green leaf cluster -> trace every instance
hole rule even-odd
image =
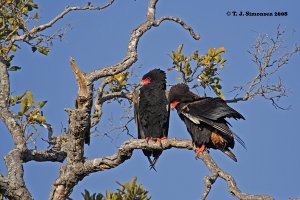
[[[221,91],[222,87],[220,82],[221,82],[220,74],[219,74],[218,70],[224,68],[224,64],[227,60],[221,55],[226,52],[225,47],[213,48],[209,48],[207,53],[199,55],[199,51],[195,50],[191,55],[187,56],[182,53],[183,45],[184,44],[180,44],[176,51],[172,51],[170,55],[173,61],[173,66],[167,70],[170,71],[174,70],[180,73],[182,77],[177,77],[176,79],[185,83],[190,83],[196,80],[198,83],[193,86],[196,87],[200,86],[204,89],[209,88],[213,90],[215,94],[224,99],[224,95]]]
[[[108,190],[106,190],[106,192],[105,197],[103,194],[99,193],[90,194],[86,189],[85,193],[81,193],[84,198],[84,200],[150,200],[151,196],[148,195],[148,191],[146,191],[140,183],[139,186],[136,182],[138,177],[134,177],[130,183],[126,182],[127,183],[122,184],[118,182],[116,183],[121,186],[120,187],[116,192],[112,192]]]
[[[112,79],[112,80],[109,84],[109,91],[106,91],[106,93],[115,92],[119,92],[126,87],[128,78],[129,78],[129,73],[127,72],[122,72],[118,74],[113,76]]]
[[[28,22],[39,19],[39,15],[36,10],[40,7],[32,0],[1,0],[0,13],[0,53],[9,65],[13,58],[13,53],[16,52],[19,47],[15,38],[28,32],[32,28],[28,28]],[[33,52],[37,51],[45,55],[49,54],[49,48],[45,46],[43,36],[34,33],[29,35],[23,39],[24,42],[32,47]],[[21,68],[17,66],[8,66],[10,71],[16,71]]]
[[[17,96],[10,96],[9,106],[13,106],[17,104],[21,104],[21,106],[20,110],[17,115],[17,116],[20,120],[25,119],[27,123],[32,125],[37,124],[41,124],[46,122],[46,120],[45,116],[43,116],[41,109],[44,107],[47,102],[48,101],[37,101],[35,102],[34,98],[31,92],[27,90],[26,92]]]
[[[182,44],[178,46],[177,51],[172,51],[171,55],[170,55],[173,61],[173,67],[166,70],[170,71],[174,69],[178,72],[181,72],[182,74],[182,78],[178,77],[177,76],[177,80],[181,80],[185,82],[190,82],[192,77],[192,68],[190,62],[193,59],[190,55],[189,57],[185,56],[182,52],[183,46],[183,44]],[[196,51],[195,53],[197,53]]]
[[[104,198],[104,197],[101,193],[95,194],[97,193],[91,194],[90,194],[88,190],[86,190],[85,188],[84,193],[81,193],[84,199],[85,200],[103,200]]]
[[[29,12],[34,10],[38,8],[38,7],[37,3],[36,5],[33,0],[2,0],[1,2],[0,13],[0,40],[1,42],[0,51],[3,55],[7,55],[9,51],[15,51],[17,50],[17,46],[13,44],[9,45],[9,46],[4,44],[6,44],[14,37],[24,33],[27,32],[27,21],[29,17]],[[35,13],[33,18],[38,20],[38,14]]]

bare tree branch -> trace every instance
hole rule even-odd
[[[278,25],[277,29],[276,36],[272,37],[265,33],[259,34],[255,44],[252,49],[247,52],[252,56],[252,60],[257,68],[257,73],[252,80],[244,84],[245,85],[235,87],[233,91],[237,91],[236,97],[232,99],[226,101],[231,103],[241,101],[245,101],[260,96],[270,101],[275,108],[284,109],[288,109],[289,108],[284,108],[279,105],[278,102],[282,97],[288,96],[288,90],[282,82],[280,78],[276,83],[272,78],[281,68],[288,64],[288,62],[295,54],[300,52],[300,47],[296,45],[292,50],[287,50],[284,44],[284,38],[283,38],[285,31],[280,30],[282,29]],[[286,53],[280,54],[280,50],[285,50]],[[240,93],[244,93],[244,95],[240,97]]]
[[[48,150],[28,150],[24,152],[24,157],[23,162],[25,163],[31,161],[43,162],[47,161],[58,162],[62,162],[64,161],[66,157],[66,153],[63,151],[56,151],[52,149]]]
[[[196,40],[199,40],[200,39],[200,35],[196,34],[191,27],[187,25],[184,21],[179,18],[170,16],[165,16],[155,21],[155,26],[158,26],[162,23],[160,22],[167,21],[171,21],[175,22],[179,24],[185,29],[188,31],[189,31],[190,35]]]
[[[164,17],[157,21],[155,21],[156,4],[158,0],[149,0],[147,13],[147,17],[146,21],[142,23],[139,27],[135,29],[132,33],[129,41],[127,53],[124,59],[120,62],[112,66],[104,67],[106,68],[97,69],[93,72],[87,73],[87,78],[90,82],[94,82],[94,81],[104,77],[115,75],[127,69],[134,64],[137,60],[137,48],[139,40],[143,34],[149,30],[154,26],[159,26],[162,21],[166,20],[170,20],[180,24],[182,27],[189,31],[192,37],[197,40],[200,39],[200,35],[195,34],[191,27],[187,25],[181,20],[177,18],[168,16]]]
[[[239,199],[256,200],[270,200],[274,199],[270,196],[266,195],[258,195],[248,194],[240,191],[240,190],[237,186],[235,180],[232,175],[229,174],[222,170],[215,162],[208,153],[207,151],[203,151],[205,152],[199,154],[199,157],[204,163],[208,168],[212,175],[211,177],[204,177],[205,190],[203,194],[201,199],[204,200],[207,196],[210,191],[211,187],[211,186],[216,180],[219,177],[226,181],[227,183],[228,190],[231,194]]]
[[[44,24],[34,27],[30,30],[22,35],[13,37],[11,41],[12,41],[12,43],[16,41],[23,40],[30,36],[30,37],[34,38],[34,34],[35,34],[44,30],[50,27],[55,24],[55,23],[61,19],[70,12],[72,11],[83,10],[102,10],[112,5],[115,0],[110,1],[110,2],[103,6],[93,6],[89,3],[85,6],[78,6],[66,7],[65,10],[58,15],[50,21],[48,23]]]
[[[193,150],[195,148],[190,140],[178,140],[174,139],[166,139],[162,141],[161,145],[155,142],[148,142],[142,139],[133,139],[126,141],[120,146],[118,150],[114,155],[106,157],[93,159],[94,160],[86,160],[83,164],[77,166],[76,174],[74,174],[74,177],[69,174],[69,178],[73,178],[80,179],[87,175],[100,171],[108,170],[116,167],[122,164],[127,160],[131,158],[134,149],[147,149],[152,150],[157,149],[161,150],[161,149],[165,150],[173,148]],[[240,199],[260,200],[274,199],[267,195],[254,195],[241,192],[237,186],[233,177],[229,174],[223,171],[215,162],[208,153],[209,152],[205,151],[199,154],[199,157],[204,163],[208,168],[213,175],[210,177],[205,176],[205,197],[201,199],[203,199],[207,196],[210,190],[211,186],[215,181],[219,177],[227,182],[228,190],[230,193]]]
[[[101,118],[102,114],[102,107],[105,102],[116,98],[124,98],[130,101],[132,100],[132,94],[123,92],[124,91],[110,93],[102,97],[103,95],[103,83],[107,82],[105,81],[104,80],[98,89],[97,94],[97,95],[95,99],[94,108],[94,112],[92,116],[91,125],[92,127],[98,124]]]
[[[127,99],[131,101],[132,99],[132,94],[123,92],[123,91],[119,92],[114,92],[107,95],[103,97],[101,102],[102,104],[107,101],[117,98],[122,98]]]
[[[97,94],[95,99],[94,102],[94,112],[92,116],[91,123],[91,127],[92,127],[98,124],[102,116],[102,100],[105,86],[111,81],[111,77],[107,77],[104,81],[103,80],[97,90]]]
[[[121,79],[118,79],[113,76],[106,77],[100,84],[97,90],[97,94],[95,98],[94,99],[94,112],[92,116],[91,122],[91,126],[93,127],[98,124],[101,118],[102,114],[102,107],[105,102],[121,98],[126,99],[130,102],[132,101],[132,95],[133,97],[132,91],[135,91],[138,86],[137,84],[128,84],[127,81],[127,77],[129,73],[131,77],[133,74],[133,69],[132,71],[127,73],[121,74]],[[117,82],[116,90],[110,88],[111,91],[104,92],[106,91],[104,90],[106,86],[113,83],[113,82]],[[126,87],[122,86],[123,82],[126,82]],[[129,86],[132,88],[128,89],[128,87]]]
[[[131,158],[133,150],[138,149],[164,149],[164,150],[172,148],[187,149],[192,150],[193,146],[190,140],[183,140],[169,139],[163,140],[161,146],[157,143],[153,142],[149,142],[149,144],[146,140],[140,139],[131,139],[127,141],[126,141],[119,147],[118,152],[111,156],[106,157],[102,158],[98,158],[91,160],[89,160],[85,161],[84,166],[83,173],[88,174],[96,172],[114,168],[118,166],[127,160]]]
[[[214,174],[211,176],[205,176],[204,179],[204,189],[203,193],[201,197],[201,200],[205,200],[207,197],[210,191],[212,186],[215,182],[218,177],[218,174]]]

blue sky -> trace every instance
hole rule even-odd
[[[217,47],[224,46],[227,50],[225,56],[227,63],[221,73],[224,96],[229,99],[235,95],[230,92],[233,87],[244,83],[255,75],[255,67],[247,51],[253,45],[258,34],[262,32],[274,35],[279,24],[286,30],[287,44],[300,43],[299,1],[259,0],[248,1],[234,0],[230,1],[162,0],[157,5],[157,16],[170,15],[180,17],[202,36],[199,41],[193,40],[188,33],[178,25],[171,22],[164,22],[159,28],[153,28],[142,37],[138,49],[139,60],[132,66],[140,77],[151,69],[157,67],[164,69],[173,66],[168,54],[180,44],[184,44],[184,53],[189,54],[198,48],[200,53],[205,53],[209,47]],[[22,66],[22,70],[11,74],[11,92],[15,95],[29,89],[38,100],[49,100],[44,110],[44,114],[53,126],[56,134],[67,127],[67,115],[63,108],[73,108],[77,90],[76,82],[67,60],[72,56],[83,71],[89,71],[119,62],[125,55],[130,32],[145,19],[147,3],[141,0],[115,1],[111,7],[101,11],[81,11],[71,13],[45,33],[50,34],[67,24],[71,24],[71,29],[67,31],[62,41],[55,41],[48,56],[33,54],[28,46],[23,46],[17,53],[13,64]],[[300,197],[300,176],[299,172],[300,164],[298,143],[300,136],[297,126],[299,122],[300,106],[299,70],[300,56],[296,55],[274,78],[280,76],[292,93],[281,101],[281,105],[291,105],[292,109],[288,111],[275,109],[270,102],[260,98],[231,105],[246,117],[245,121],[231,121],[234,130],[246,142],[247,150],[243,149],[238,143],[233,151],[239,160],[236,164],[220,152],[212,150],[211,155],[222,168],[234,176],[239,187],[243,192],[259,194],[269,194],[278,199],[283,199]],[[149,171],[148,162],[140,150],[135,150],[131,159],[114,169],[93,174],[87,177],[75,187],[71,197],[75,199],[81,199],[80,193],[85,189],[95,192],[103,192],[107,189],[117,189],[116,181],[123,182],[131,180],[134,176],[138,176],[138,182],[148,189],[154,200],[161,199],[199,199],[203,189],[203,176],[210,173],[200,160],[195,160],[193,151],[172,149],[164,152],[157,164],[157,172]],[[116,132],[111,135],[112,139],[102,135],[110,129],[109,121],[113,120],[117,126],[123,113],[119,104],[112,103],[104,106],[104,116],[97,128],[100,136],[93,137],[90,146],[86,146],[86,157],[91,158],[112,155],[123,141],[130,138],[128,135]],[[31,162],[24,165],[27,186],[36,199],[47,199],[51,185],[57,177],[60,164]],[[84,1],[37,1],[40,5],[41,24],[47,22],[63,10],[66,5],[83,5]],[[175,112],[171,113],[169,136],[181,139],[190,139],[185,127]],[[258,17],[235,17],[225,15],[229,11],[272,12],[288,12],[288,16]],[[234,199],[228,192],[224,181],[220,179],[214,185],[207,199]],[[12,146],[12,141],[4,125],[0,121],[0,157],[6,155]],[[175,83],[175,74],[168,74],[169,83]],[[3,158],[0,162],[1,173],[6,171]],[[130,124],[130,134],[136,135],[134,124]],[[46,132],[41,130],[41,135],[46,136]],[[40,141],[39,146],[46,147]],[[139,80],[132,79],[131,83]]]

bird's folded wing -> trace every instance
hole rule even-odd
[[[137,128],[138,134],[138,138],[140,139],[144,139],[145,137],[144,131],[142,130],[140,122],[139,111],[139,105],[140,97],[139,99],[140,92],[141,91],[137,90],[133,93],[132,99],[134,106],[134,115],[135,123]]]
[[[206,97],[208,98],[203,98],[197,101],[187,104],[183,110],[184,111],[186,111],[193,116],[199,116],[204,117],[208,119],[214,120],[218,120],[219,118],[232,117],[230,118],[240,119],[244,119],[244,117],[239,113],[235,110],[227,105],[225,101],[220,98],[212,98]]]
[[[196,124],[199,124],[204,123],[216,129],[228,137],[233,137],[233,135],[228,126],[224,123],[217,122],[206,118],[201,116],[196,116],[189,113],[190,112],[181,111],[182,116],[183,115],[191,121]]]

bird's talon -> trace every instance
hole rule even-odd
[[[195,151],[196,153],[196,158],[198,158],[200,152],[203,152],[206,148],[204,144],[202,144],[201,147],[197,147]]]
[[[153,139],[150,137],[146,137],[145,139],[147,143]]]
[[[164,137],[160,138],[156,138],[156,142],[159,143],[161,143],[161,141],[167,139],[167,137]]]

